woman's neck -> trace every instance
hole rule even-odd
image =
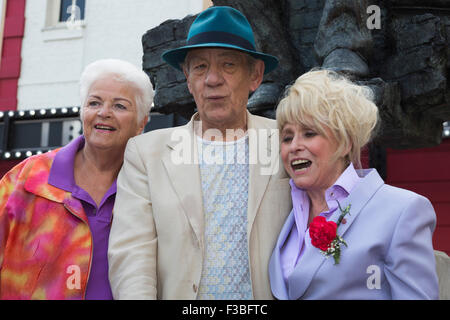
[[[321,213],[325,211],[328,211],[328,206],[325,197],[325,190],[308,190],[307,193],[310,201],[308,225],[313,219]]]
[[[112,152],[109,150],[94,150],[85,144],[84,148],[78,151],[75,157],[74,168],[74,176],[76,184],[90,194],[94,201],[99,205],[104,195],[116,179],[123,162],[123,152]]]

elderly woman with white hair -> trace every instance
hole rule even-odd
[[[424,197],[412,192],[385,184],[375,169],[361,169],[360,150],[371,138],[377,123],[378,109],[372,101],[370,89],[357,85],[330,71],[322,70],[313,70],[299,77],[278,105],[276,114],[281,140],[281,157],[285,168],[290,177],[293,208],[280,233],[270,261],[269,269],[272,292],[277,299],[438,299],[438,283],[432,244],[432,234],[435,227],[436,217],[431,203]]]
[[[107,248],[116,191],[116,179],[123,162],[124,152],[128,139],[141,133],[146,125],[153,97],[152,85],[146,74],[128,62],[112,59],[94,61],[85,68],[80,80],[80,91],[82,106],[80,115],[83,126],[83,134],[62,148],[26,159],[7,173],[0,182],[0,299],[112,299],[108,276]]]

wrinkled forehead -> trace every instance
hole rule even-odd
[[[187,62],[195,58],[200,59],[208,60],[212,58],[217,58],[223,57],[237,59],[244,59],[246,54],[238,50],[233,49],[219,48],[208,47],[206,48],[200,48],[190,49],[187,54],[185,60]]]

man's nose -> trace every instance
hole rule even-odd
[[[222,82],[223,84],[223,77],[222,72],[218,66],[211,65],[208,69],[205,81],[208,86],[216,86],[221,84]]]

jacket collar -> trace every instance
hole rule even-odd
[[[88,224],[88,220],[83,208],[81,202],[71,196],[71,193],[53,186],[48,183],[51,168],[55,156],[60,149],[58,149],[39,156],[35,156],[32,167],[24,184],[24,188],[26,191],[50,201],[63,204],[70,212]]]
[[[191,225],[201,245],[203,244],[204,218],[201,181],[198,156],[197,141],[194,130],[194,123],[198,118],[198,112],[192,116],[189,123],[174,129],[170,140],[167,144],[169,151],[162,156],[162,161],[171,181],[176,181],[173,186]],[[247,123],[249,138],[249,177],[247,238],[250,239],[251,230],[260,204],[269,182],[270,178],[277,170],[281,170],[278,155],[278,137],[277,130],[270,127],[258,117],[251,114],[247,111]],[[271,150],[275,150],[274,159],[266,164],[260,162],[259,155],[269,155]]]

